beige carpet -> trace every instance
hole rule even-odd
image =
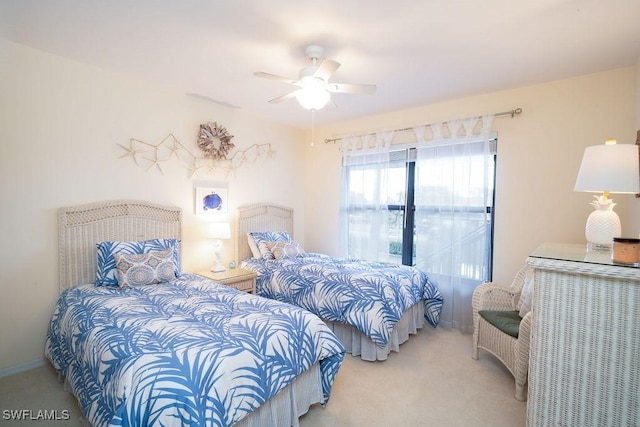
[[[336,379],[330,401],[326,407],[314,406],[300,421],[301,427],[324,426],[467,426],[516,427],[525,425],[526,403],[514,399],[514,380],[506,369],[488,353],[481,352],[479,361],[471,359],[471,335],[461,335],[458,331],[426,327],[401,346],[399,353],[392,353],[387,361],[372,363],[347,355]],[[0,426],[30,426],[34,425],[79,426],[79,410],[73,397],[62,389],[53,369],[48,365],[27,372],[0,379]],[[58,411],[69,410],[69,421],[25,422],[5,420],[5,410],[19,410],[24,409]]]

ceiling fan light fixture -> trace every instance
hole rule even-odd
[[[303,108],[314,111],[322,109],[329,101],[332,93],[358,94],[363,93],[369,94],[374,93],[376,89],[375,85],[366,84],[334,83],[329,81],[340,66],[338,62],[324,57],[322,47],[315,45],[307,46],[305,53],[313,65],[304,67],[300,70],[298,80],[263,72],[254,72],[255,76],[283,82],[300,88],[270,100],[269,103],[279,103],[295,97]]]
[[[323,108],[328,102],[331,96],[329,92],[323,88],[310,86],[300,89],[296,92],[295,96],[300,105],[304,108],[308,110],[319,110]]]

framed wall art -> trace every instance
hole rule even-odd
[[[210,187],[195,187],[195,214],[222,214],[227,213],[228,199],[228,188]]]

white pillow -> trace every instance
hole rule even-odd
[[[247,233],[247,238],[250,249],[252,253],[253,258],[257,259],[261,259],[263,257],[262,256],[258,248],[258,246],[253,237],[250,233]]]
[[[520,299],[518,302],[519,313],[520,317],[524,317],[531,309],[534,287],[534,274],[533,269],[527,269],[521,294]]]
[[[287,242],[292,240],[290,236],[287,231],[274,232],[270,231],[264,232],[251,232],[250,235],[254,240],[256,244],[261,255],[262,259],[269,260],[274,260],[275,256],[267,246],[267,242],[282,241]]]

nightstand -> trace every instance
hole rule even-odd
[[[199,275],[239,290],[251,293],[255,293],[256,282],[257,274],[252,271],[239,268],[229,269],[222,272],[212,272],[208,270],[195,273]]]

